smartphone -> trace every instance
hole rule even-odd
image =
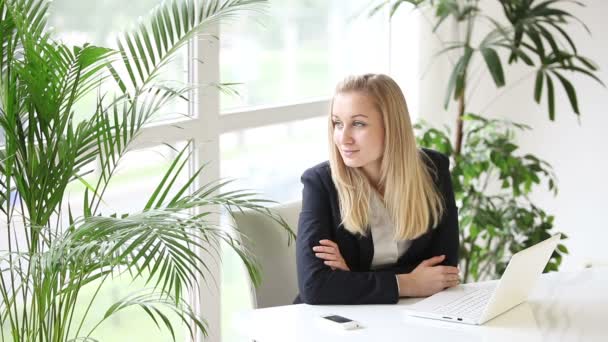
[[[341,328],[345,330],[350,330],[355,329],[361,327],[361,326],[358,322],[342,316],[338,315],[323,315],[325,316],[321,316],[321,319],[326,322],[333,326]]]

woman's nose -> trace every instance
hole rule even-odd
[[[353,141],[350,129],[346,128],[342,130],[340,137],[340,143],[343,144],[351,144]]]

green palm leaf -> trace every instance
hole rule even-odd
[[[177,301],[177,305],[175,305],[175,300],[170,297],[164,296],[159,296],[156,292],[144,290],[128,296],[118,301],[109,307],[102,320],[94,329],[106,319],[116,313],[127,308],[134,306],[141,308],[151,319],[160,330],[161,323],[169,330],[174,341],[176,340],[174,329],[164,309],[168,309],[174,313],[188,326],[191,338],[194,338],[195,332],[192,326],[192,322],[207,337],[206,322],[199,317],[184,301]]]
[[[179,1],[173,0],[158,6],[152,11],[152,15],[147,18],[133,30],[118,38],[117,43],[122,60],[121,67],[128,73],[128,78],[120,77],[118,73],[113,74],[121,89],[131,89],[135,94],[157,76],[159,72],[171,59],[181,47],[197,34],[213,23],[233,17],[244,10],[252,10],[266,0],[210,0],[206,1],[192,0]]]

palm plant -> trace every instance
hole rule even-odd
[[[5,250],[0,250],[0,335],[3,341],[62,341],[93,340],[92,334],[105,319],[128,307],[140,307],[159,328],[167,329],[175,340],[175,328],[167,315],[167,310],[174,312],[194,336],[199,331],[206,334],[205,322],[184,298],[186,292],[198,290],[199,280],[209,276],[202,254],[216,255],[221,241],[234,249],[244,262],[254,283],[261,281],[253,258],[233,236],[209,218],[221,206],[228,211],[249,209],[264,213],[284,226],[290,238],[294,235],[282,219],[264,207],[268,202],[247,191],[220,192],[226,180],[196,186],[202,167],[188,176],[185,184],[178,185],[177,178],[187,170],[191,144],[180,150],[141,211],[134,213],[103,212],[100,205],[122,159],[132,146],[140,131],[171,101],[187,97],[193,87],[172,87],[158,81],[158,75],[180,48],[209,24],[254,7],[265,0],[176,0],[161,4],[133,30],[118,36],[116,49],[88,45],[70,47],[53,39],[46,26],[49,2],[44,0],[0,0],[0,125],[4,143],[0,150],[0,207]],[[107,281],[120,275],[144,279],[151,289],[123,298],[109,307],[101,321],[90,324],[90,310],[95,304],[95,295],[87,303],[82,303],[82,288],[95,285],[97,294]],[[71,183],[81,183],[85,188],[81,212],[76,212],[65,191]],[[97,98],[86,119],[76,120],[76,104],[91,92]],[[98,165],[97,177],[93,182],[85,180],[85,174],[90,178],[92,162]],[[75,314],[78,306],[87,308],[82,316]],[[114,84],[114,90],[106,91],[106,84]],[[94,324],[90,331],[82,328]]]
[[[479,93],[474,90],[485,78],[490,78],[498,89],[508,84],[507,65],[520,65],[530,70],[527,76],[511,84],[516,85],[535,75],[530,99],[540,104],[544,95],[549,119],[555,120],[557,86],[561,84],[574,114],[580,115],[576,89],[570,77],[574,75],[585,75],[604,85],[597,75],[597,66],[588,58],[581,55],[568,31],[571,23],[576,22],[586,27],[579,19],[565,9],[563,5],[584,6],[581,2],[565,0],[497,0],[498,13],[490,12],[480,0],[377,0],[371,10],[372,14],[388,6],[391,16],[406,4],[433,13],[432,26],[443,46],[437,55],[448,54],[454,59],[443,102],[446,110],[452,101],[457,101],[457,108],[454,134],[448,130],[443,131],[419,125],[421,144],[440,150],[453,158],[452,180],[458,205],[461,231],[460,258],[465,281],[493,278],[502,274],[510,255],[552,235],[553,218],[532,202],[529,195],[535,188],[546,182],[552,194],[557,194],[556,178],[549,163],[531,154],[519,155],[514,133],[530,128],[505,120],[490,120],[483,117],[491,115],[484,108],[472,108],[473,98]],[[568,253],[567,248],[560,243],[545,271],[557,270],[564,254]],[[448,20],[454,24],[456,38],[445,42],[437,31]],[[500,191],[493,191],[493,184],[499,184]]]

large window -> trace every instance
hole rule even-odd
[[[175,156],[175,150],[161,143],[166,143],[177,149],[184,148],[186,140],[194,138],[187,133],[157,136],[144,131],[137,148],[127,153],[124,157],[104,196],[104,201],[100,204],[102,212],[107,215],[114,213],[120,214],[141,211]],[[122,1],[112,0],[93,2],[86,2],[75,0],[55,0],[52,4],[49,25],[54,28],[55,37],[67,45],[80,45],[88,43],[116,48],[116,33],[127,30],[136,22],[138,17],[148,12],[160,2],[153,0],[132,0],[127,7]],[[112,317],[99,326],[91,337],[103,341],[168,341],[172,338],[169,332],[160,333],[157,327],[143,310],[133,307]],[[96,323],[110,306],[123,297],[147,286],[142,280],[133,282],[127,276],[106,281],[104,286],[96,298],[88,323]],[[188,50],[184,49],[180,56],[170,63],[162,76],[165,79],[184,83],[188,81],[187,62]],[[82,212],[82,206],[85,187],[80,183],[73,183],[67,190],[70,208],[75,215]],[[77,104],[75,111],[75,118],[87,118],[95,110],[96,93],[91,93]],[[184,101],[176,102],[168,106],[160,119],[174,119],[188,113],[188,103]],[[99,283],[95,282],[84,287],[81,300],[82,314],[86,308],[87,301],[94,293]],[[187,334],[185,329],[180,329],[176,331],[177,340],[185,340]],[[96,179],[96,165],[90,165],[93,172],[84,178]],[[172,319],[175,326],[182,326],[179,318],[167,312]],[[67,213],[67,202],[62,211]],[[93,326],[83,326],[85,330]],[[63,219],[67,222],[67,214]]]

